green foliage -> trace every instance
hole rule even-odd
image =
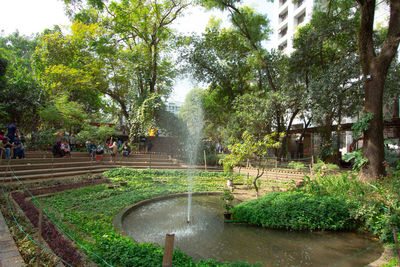
[[[223,169],[225,174],[232,174],[233,172],[233,166],[232,166],[229,164],[223,164]],[[224,159],[221,159],[220,162],[222,161],[222,163]]]
[[[370,113],[362,113],[357,122],[353,124],[352,128],[353,134],[352,132],[353,137],[355,140],[359,139],[366,130],[368,130],[368,129],[370,125],[369,121],[373,118],[374,114]]]
[[[254,135],[244,132],[242,137],[243,141],[235,140],[232,144],[228,146],[230,153],[223,159],[221,161],[224,166],[227,165],[231,166],[232,168],[239,165],[241,163],[246,160],[257,160],[259,164],[258,165],[259,168],[262,168],[262,159],[267,155],[268,149],[277,148],[280,146],[279,138],[283,138],[283,134],[271,133],[273,134],[266,135],[261,139],[257,139]],[[278,142],[276,139],[278,136]]]
[[[321,160],[318,160],[316,164],[315,162],[313,165],[313,171],[318,172],[334,172],[339,170],[340,169],[338,165],[334,164],[325,163]]]
[[[261,177],[266,167],[265,158],[269,149],[276,148],[280,147],[281,144],[279,139],[280,139],[285,135],[282,133],[273,133],[265,136],[261,139],[259,139],[253,135],[245,131],[242,137],[243,141],[233,141],[233,144],[228,146],[230,154],[220,161],[223,165],[224,169],[232,168],[240,165],[243,161],[248,160],[252,160],[256,162],[257,174],[256,178],[254,176],[253,184],[258,195],[257,180]]]
[[[232,201],[234,200],[234,196],[232,192],[228,189],[224,188],[223,193],[223,194],[220,198],[225,201],[224,202],[223,207],[225,208],[227,212],[231,212],[229,211],[233,208]]]
[[[235,220],[242,221],[270,228],[298,230],[347,230],[354,229],[355,225],[355,221],[351,217],[351,211],[353,204],[346,202],[344,199],[332,196],[317,196],[301,192],[274,192],[265,195],[258,199],[244,202],[234,207],[232,210]]]
[[[360,149],[346,154],[343,156],[343,160],[347,162],[349,162],[352,160],[354,160],[353,166],[353,170],[355,170],[359,171],[368,161],[368,159],[364,158],[363,157],[363,153],[362,149]]]
[[[372,113],[368,113],[368,114],[363,113],[359,118],[356,123],[355,122],[352,126],[352,135],[354,140],[357,140],[362,137],[363,132],[367,130],[369,130],[368,129],[370,125],[369,121],[373,118],[373,114]],[[343,156],[343,158],[346,162],[350,162],[352,160],[354,161],[353,166],[353,170],[361,170],[361,169],[364,165],[368,163],[368,159],[364,158],[363,157],[363,151],[364,150],[360,149],[359,150],[351,152]]]
[[[359,181],[356,174],[352,173],[346,173],[339,176],[335,175],[322,176],[318,175],[312,179],[306,177],[304,185],[300,190],[305,193],[317,196],[331,196],[343,199],[348,203],[352,203],[353,207],[350,214],[352,219],[356,220],[361,227],[370,232],[388,240],[392,239],[390,236],[393,224],[400,226],[400,222],[398,220],[400,212],[400,196],[398,193],[400,190],[400,171],[394,171],[386,178],[379,181],[368,183]]]
[[[305,164],[301,162],[292,161],[288,163],[288,167],[291,168],[292,168],[296,170],[300,170],[307,169],[307,168]]]
[[[35,149],[42,149],[54,145],[58,137],[57,138],[57,133],[61,132],[60,131],[53,128],[45,128],[33,134],[28,142],[27,146],[30,148]]]
[[[355,1],[339,0],[329,1],[329,6],[324,2],[320,2],[313,11],[312,18],[309,23],[299,28],[293,42],[295,50],[291,55],[290,64],[290,73],[291,77],[307,87],[301,99],[303,108],[312,114],[312,123],[321,126],[321,146],[319,150],[319,156],[324,160],[339,151],[334,145],[332,137],[333,123],[346,116],[353,116],[362,109],[362,101],[364,96],[362,88],[360,61],[357,53],[357,30],[359,23],[359,9],[354,7]],[[305,66],[304,62],[308,62]]]
[[[87,141],[95,141],[97,145],[97,143],[103,143],[112,136],[116,134],[117,131],[116,131],[115,127],[103,126],[98,127],[96,126],[89,125],[85,125],[83,130],[78,133],[76,137],[77,137],[77,141],[78,140],[83,144]]]
[[[49,126],[61,129],[61,128],[68,129],[68,130],[72,128],[79,129],[85,124],[87,117],[82,104],[73,101],[69,101],[67,95],[58,95],[51,104],[40,108],[39,113],[40,118]]]
[[[38,111],[39,107],[45,103],[47,99],[43,89],[35,78],[32,68],[32,55],[35,49],[37,42],[37,36],[30,37],[21,35],[17,32],[5,36],[0,36],[0,117],[1,123],[9,123],[10,120],[19,122],[20,129],[26,132],[33,130],[39,125]]]
[[[155,114],[156,110],[161,107],[161,96],[157,94],[153,94],[146,98],[137,110],[132,122],[132,126],[130,130],[130,138],[132,139],[139,136],[144,135],[150,130],[150,128],[156,124],[155,121],[156,117]]]

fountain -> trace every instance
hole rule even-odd
[[[187,124],[189,131],[189,135],[186,141],[186,145],[188,173],[188,190],[187,213],[187,224],[190,225],[191,221],[192,198],[193,184],[193,176],[194,174],[200,147],[203,129],[203,114],[201,101],[199,95],[195,93],[191,95],[191,99],[192,107],[190,111],[191,112],[189,122],[188,120]]]

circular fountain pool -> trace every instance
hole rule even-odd
[[[192,200],[192,210],[191,223],[187,224],[187,197],[178,197],[152,202],[127,212],[123,217],[122,226],[124,232],[138,242],[149,242],[164,245],[166,233],[175,233],[175,245],[189,255],[196,259],[214,258],[223,261],[232,261],[243,260],[253,263],[260,261],[264,262],[264,266],[363,266],[377,259],[382,252],[382,248],[366,236],[354,233],[334,232],[298,232],[271,230],[259,227],[245,225],[224,223],[222,203],[218,196],[195,196]],[[365,252],[357,256],[357,255],[361,251]]]

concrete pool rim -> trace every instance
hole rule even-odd
[[[170,194],[157,197],[143,200],[125,207],[117,213],[117,214],[113,219],[113,224],[117,231],[121,234],[126,236],[126,234],[124,230],[123,229],[123,225],[122,223],[126,216],[134,210],[151,203],[158,202],[158,201],[170,199],[180,197],[186,197],[188,196],[188,192],[184,193],[182,193]],[[212,191],[210,192],[194,192],[193,191],[192,196],[215,196],[222,195],[222,191]]]

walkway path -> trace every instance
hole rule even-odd
[[[5,222],[5,220],[1,212],[0,213],[0,267],[17,267],[21,266],[21,267],[25,265],[23,260],[16,246],[7,226]]]

